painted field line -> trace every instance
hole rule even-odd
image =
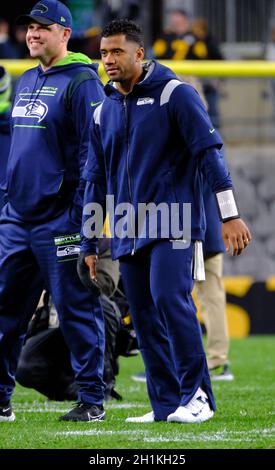
[[[62,431],[54,433],[50,433],[50,434],[54,434],[56,436],[80,436],[103,435],[129,435],[129,430],[111,431],[113,430],[101,430],[91,429],[93,430],[73,431]],[[131,434],[138,435],[147,435],[151,432],[150,431],[144,430],[136,430],[131,432]]]
[[[36,412],[41,413],[56,413],[65,412],[74,406],[72,405],[64,405],[58,406],[47,403],[44,404],[42,403],[38,405],[29,403],[24,404],[20,403],[20,404],[13,403],[13,408],[15,412],[36,413]],[[143,408],[147,406],[139,403],[115,403],[107,404],[105,402],[104,406],[106,410],[115,409],[122,409]]]
[[[219,441],[228,442],[250,442],[262,436],[265,438],[271,438],[275,436],[275,428],[270,428],[268,429],[257,429],[246,431],[226,431],[226,430],[215,432],[207,432],[196,434],[186,432],[182,434],[177,433],[161,435],[149,437],[144,437],[144,442],[153,443],[160,442],[195,442],[199,441],[206,442],[221,442]]]
[[[109,403],[105,403],[104,406],[107,409],[120,409],[139,408],[146,408],[146,405],[149,409],[150,405],[148,404],[149,405],[144,404],[136,403],[138,404],[132,403]]]
[[[193,436],[191,440],[184,437],[182,438],[167,438],[163,437],[155,438],[144,438],[143,441],[147,443],[162,443],[187,442],[193,441],[194,442],[235,442],[251,442],[251,440],[246,438],[220,438],[212,437],[208,436],[208,437]],[[132,438],[129,440],[137,440]]]
[[[158,434],[154,435],[154,431],[146,430],[140,430],[136,429],[132,431],[130,437],[129,434],[129,430],[114,431],[106,430],[95,430],[97,429],[78,431],[62,431],[50,434],[59,435],[81,437],[81,436],[112,435],[127,435],[129,436],[128,440],[131,441],[142,440],[147,443],[187,442],[252,442],[260,437],[258,436],[263,434],[265,438],[272,438],[275,434],[275,428],[265,429],[258,429],[247,431],[226,431],[226,430],[215,432],[205,432],[198,434],[187,432],[185,432],[186,428],[184,425],[182,433],[176,432],[164,432],[162,435]]]

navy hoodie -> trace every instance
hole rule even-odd
[[[84,172],[84,178],[102,188],[102,195],[94,198],[94,202],[104,203],[104,194],[114,194],[114,204],[129,202],[134,208],[135,228],[138,224],[138,203],[187,203],[191,203],[191,239],[196,240],[203,240],[205,231],[205,218],[203,200],[203,173],[213,191],[232,187],[232,183],[220,150],[223,144],[222,139],[214,128],[199,95],[191,85],[180,82],[170,69],[153,61],[145,66],[147,72],[144,79],[136,84],[127,96],[122,95],[110,82],[105,88],[106,98],[95,112],[90,137],[91,141],[87,163]],[[114,258],[130,253],[153,241],[150,237],[142,238],[135,232],[132,237],[119,238],[114,234],[112,241],[112,252]],[[92,251],[94,241],[83,238],[83,251]],[[115,216],[114,223],[118,222],[120,216]],[[87,197],[83,203],[90,202]],[[156,239],[161,236],[159,230]],[[95,195],[99,191],[95,188]]]
[[[89,58],[82,54],[71,53],[46,72],[39,66],[25,72],[18,81],[12,109],[12,140],[7,171],[7,191],[9,201],[20,217],[24,220],[32,222],[44,221],[58,215],[67,205],[72,203],[81,206],[83,202],[84,184],[82,177],[82,172],[87,156],[89,128],[94,109],[104,98],[103,87],[97,74],[97,65],[92,64]]]
[[[10,108],[4,112],[0,112],[0,156],[1,154],[0,161],[0,188],[4,188],[6,180],[6,170],[8,158],[10,147],[11,136],[10,121]],[[0,209],[2,208],[4,201],[4,194],[3,190],[0,190]]]

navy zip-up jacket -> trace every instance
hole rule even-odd
[[[103,88],[97,73],[97,65],[91,64],[91,60],[85,55],[77,53],[69,53],[69,55],[45,72],[39,66],[25,72],[18,81],[12,109],[12,140],[7,169],[7,186],[8,200],[22,219],[33,223],[47,220],[56,216],[72,203],[79,207],[80,214],[83,200],[85,182],[82,178],[82,172],[87,156],[90,124],[94,109],[104,98]]]
[[[132,91],[125,97],[111,83],[105,86],[106,99],[95,111],[90,136],[90,145],[88,157],[83,176],[93,185],[94,196],[92,201],[105,205],[105,194],[114,195],[114,204],[129,203],[134,207],[134,215],[129,218],[135,222],[133,231],[138,225],[138,203],[153,203],[157,205],[164,202],[171,206],[171,203],[190,203],[192,216],[191,225],[191,239],[196,240],[203,240],[205,231],[205,218],[203,200],[203,173],[213,191],[232,187],[232,183],[220,150],[223,144],[221,137],[213,127],[205,108],[198,94],[191,85],[180,82],[170,69],[153,61],[145,66],[147,70],[145,78],[134,86]],[[113,259],[131,253],[154,240],[149,237],[140,237],[136,230],[132,237],[122,238],[113,233],[112,246]],[[82,250],[87,253],[92,252],[95,246],[95,240],[83,237]],[[84,200],[84,205],[90,202],[88,192]],[[115,226],[123,214],[114,217]],[[162,236],[159,229],[156,238]]]
[[[0,156],[1,154],[0,161],[0,188],[5,186],[6,178],[6,171],[8,158],[10,147],[11,138],[10,119],[10,108],[4,112],[0,112]],[[4,203],[4,192],[0,189],[0,210]]]

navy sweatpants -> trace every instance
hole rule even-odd
[[[38,302],[35,286],[36,280],[40,278],[41,272],[45,282],[45,287],[49,290],[58,313],[61,327],[65,340],[71,352],[72,366],[76,375],[76,382],[80,386],[79,401],[101,405],[104,393],[103,371],[104,363],[104,322],[101,306],[98,298],[94,298],[82,285],[78,277],[76,269],[76,261],[79,248],[79,215],[69,209],[56,218],[46,223],[35,224],[22,222],[12,207],[8,203],[2,210],[0,221],[0,401],[5,401],[10,399],[14,388],[16,367],[29,320]]]
[[[206,359],[203,347],[200,328],[196,315],[196,310],[191,294],[193,282],[191,273],[193,252],[193,244],[187,249],[173,249],[170,240],[159,240],[137,251],[133,256],[129,255],[120,258],[120,266],[125,292],[130,305],[130,310],[138,341],[145,365],[148,393],[156,420],[163,420],[179,406],[187,404],[200,386],[208,395],[212,408],[215,409],[215,403],[212,391]]]

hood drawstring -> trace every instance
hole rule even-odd
[[[38,88],[38,90],[36,90],[38,82],[42,73],[40,69],[38,74],[37,74],[35,82],[32,93],[31,94],[31,98],[29,98],[33,101],[32,103],[32,107],[36,105],[35,104],[45,83],[47,79],[47,75],[44,75],[41,85]]]

